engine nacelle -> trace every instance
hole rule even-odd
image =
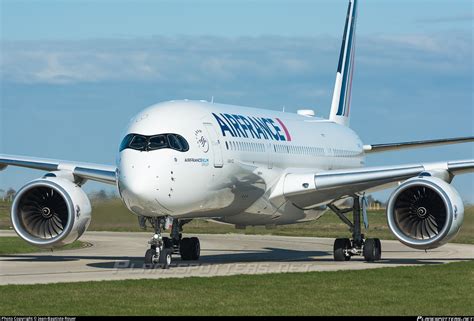
[[[464,208],[462,200],[457,191],[448,183],[438,178],[429,176],[420,176],[422,177],[411,178],[403,183],[394,191],[390,197],[387,208],[387,216],[389,228],[402,243],[410,247],[423,250],[436,248],[448,242],[456,236],[462,224],[464,215]]]
[[[14,229],[21,238],[33,245],[47,248],[60,247],[73,242],[79,238],[86,230],[90,222],[91,216],[91,204],[85,192],[77,185],[70,181],[60,177],[45,177],[31,182],[26,185],[17,193],[12,205],[11,216]]]

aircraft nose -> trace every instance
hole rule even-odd
[[[156,170],[152,165],[152,164],[141,158],[132,157],[128,156],[122,156],[119,166],[119,189],[122,197],[127,198],[130,202],[147,204],[145,203],[153,202],[156,197],[155,193],[158,189],[157,175]]]
[[[131,196],[140,198],[146,195],[148,191],[147,184],[143,181],[145,180],[141,179],[137,176],[132,175],[128,174],[129,175],[124,175],[120,180],[123,192],[125,192]]]

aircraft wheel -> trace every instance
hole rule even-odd
[[[380,260],[381,258],[382,248],[380,239],[376,238],[375,237],[375,241],[377,250],[376,256],[376,260]]]
[[[192,237],[191,240],[192,256],[192,260],[198,260],[200,256],[200,242],[198,238],[196,237]]]
[[[173,247],[173,243],[172,239],[171,239],[168,237],[163,237],[162,239],[164,247],[164,248],[168,248],[172,249]]]
[[[172,249],[166,248],[162,250],[159,260],[159,264],[162,269],[167,269],[170,267],[172,260]]]
[[[339,238],[335,240],[334,245],[334,260],[337,261],[348,261],[351,259],[351,255],[347,252],[351,247],[351,243],[349,239],[347,238]]]
[[[198,260],[200,256],[200,243],[198,238],[194,237],[190,238],[183,238],[180,243],[180,252],[182,260]]]
[[[366,239],[365,242],[363,249],[363,253],[364,257],[367,262],[373,262],[381,258],[381,245],[380,240],[369,238],[371,239]]]
[[[157,260],[157,255],[156,250],[155,248],[151,248],[146,251],[144,260],[145,266],[149,268],[153,267]]]

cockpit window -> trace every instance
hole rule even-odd
[[[120,145],[120,146],[119,150],[121,151],[129,147],[129,145],[134,136],[134,134],[129,134],[125,136],[125,137],[122,141]]]
[[[189,146],[186,140],[187,139],[183,139],[185,138],[179,135],[175,135],[178,139],[179,140],[182,147],[182,151],[185,152],[183,151],[187,151],[189,150]]]
[[[129,145],[130,148],[138,150],[145,150],[147,146],[147,137],[139,135],[135,135],[137,136],[134,136]]]
[[[170,147],[176,150],[182,151],[182,147],[179,141],[175,135],[168,135],[168,139],[169,141]]]
[[[158,136],[153,136],[149,138],[148,149],[150,150],[154,150],[168,147],[167,141],[165,135],[156,135]]]
[[[189,151],[189,146],[185,138],[180,135],[176,134],[162,134],[150,136],[146,136],[137,134],[128,134],[123,140],[120,146],[120,151],[128,148],[137,150],[142,151],[152,151],[160,149],[168,148],[183,152]]]

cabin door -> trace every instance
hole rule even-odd
[[[214,167],[219,168],[223,167],[223,158],[220,139],[214,127],[211,123],[205,123],[203,124],[207,132],[208,136],[210,140],[210,146],[212,151]]]

